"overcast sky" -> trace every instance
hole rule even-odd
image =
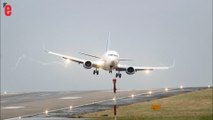
[[[111,32],[110,50],[115,50],[119,53],[121,57],[134,59],[133,61],[123,62],[123,64],[142,66],[164,66],[171,65],[175,59],[176,63],[175,68],[168,70],[157,70],[147,75],[143,72],[138,72],[133,75],[128,75],[123,71],[122,78],[118,80],[118,89],[141,89],[184,86],[206,86],[212,84],[212,0],[17,0],[6,0],[12,7],[12,16],[7,17],[2,13],[3,7],[1,4],[1,91],[16,92],[45,91],[74,90],[112,89],[112,79],[115,75],[115,71],[110,75],[108,71],[100,70],[100,76],[94,76],[92,73],[93,69],[90,70],[84,69],[82,65],[72,63],[66,66],[61,58],[48,54],[43,51],[43,45],[52,51],[90,60],[96,59],[81,55],[77,52],[84,52],[100,56],[105,52],[106,41],[108,36],[108,32]]]

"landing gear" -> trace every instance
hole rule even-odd
[[[113,66],[110,66],[109,73],[112,73],[112,70]]]
[[[117,79],[117,77],[121,78],[121,76],[122,76],[120,72],[118,72],[118,74],[117,72],[115,76]]]
[[[94,74],[99,75],[99,71],[97,69],[93,71],[93,75],[96,75]]]

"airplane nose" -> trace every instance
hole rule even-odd
[[[112,61],[110,64],[111,68],[112,67],[116,66],[116,61]]]
[[[114,66],[115,65],[115,61],[112,61],[110,65],[110,66]]]

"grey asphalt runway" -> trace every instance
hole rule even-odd
[[[114,103],[112,99],[114,94],[113,94],[112,90],[96,90],[94,91],[72,91],[50,92],[35,92],[18,94],[6,95],[1,95],[1,119],[19,119],[19,118],[32,120],[39,119],[46,119],[52,118],[52,119],[60,117],[64,119],[72,117],[77,117],[81,114],[89,112],[93,112],[106,109],[110,109]],[[176,88],[170,89],[166,92],[164,88],[160,89],[140,90],[128,90],[123,91],[118,89],[117,96],[117,102],[118,106],[131,104],[133,103],[151,100],[174,95],[178,94],[198,90],[203,88],[199,87],[194,87],[192,88],[182,88],[184,89]],[[72,106],[72,111],[70,110],[70,106]],[[48,115],[44,113],[48,111]],[[152,92],[150,95],[150,90]]]

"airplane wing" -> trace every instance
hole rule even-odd
[[[79,64],[83,64],[88,61],[86,60],[80,59],[70,56],[65,55],[58,53],[53,52],[45,49],[46,52],[50,54],[58,56],[66,60],[68,59],[68,60],[79,63]],[[103,64],[103,62],[99,60],[100,61],[89,61],[92,62],[92,67],[96,68],[100,68]]]
[[[135,68],[133,69],[137,72],[138,71],[144,71],[149,70],[147,71],[159,70],[163,70],[173,68],[175,66],[175,62],[174,61],[173,65],[169,66],[155,67],[144,67],[140,66],[142,67],[138,66],[133,66],[121,65],[119,64],[116,69],[118,71],[125,71],[130,67]]]
[[[73,57],[61,54],[57,53],[47,50],[45,50],[47,53],[58,56],[64,59],[67,59],[71,61],[76,62],[80,64],[82,64],[86,61],[84,60],[83,60]]]
[[[135,70],[138,71],[143,71],[150,70],[148,71],[158,70],[162,70],[171,68],[171,66],[167,67],[135,67]]]

